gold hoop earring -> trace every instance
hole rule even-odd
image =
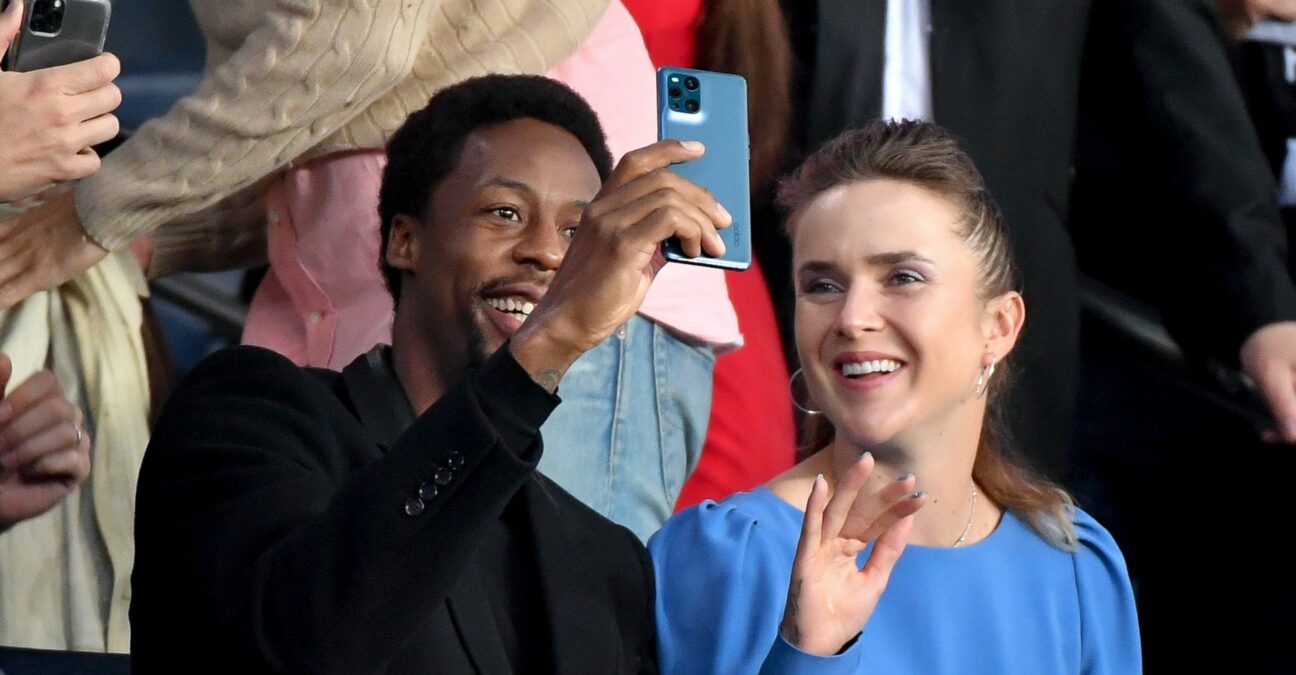
[[[978,398],[983,397],[988,389],[990,378],[994,375],[996,363],[994,361],[981,367],[975,385],[975,393]]]
[[[822,411],[810,409],[800,404],[797,400],[795,393],[795,381],[798,376],[804,376],[803,368],[798,368],[792,375],[789,381],[789,386],[791,394],[791,398],[794,405],[798,410],[807,415],[817,415],[822,414]]]

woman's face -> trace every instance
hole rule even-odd
[[[822,193],[795,215],[794,260],[796,301],[796,342],[814,405],[824,412],[842,437],[864,446],[900,441],[919,430],[942,432],[951,421],[978,422],[985,408],[973,391],[979,368],[1009,351],[1021,321],[1021,300],[1015,292],[986,303],[978,293],[977,257],[959,235],[960,212],[948,199],[914,185],[894,180],[868,180],[840,186]],[[1004,318],[1004,303],[1017,311],[1016,318]]]

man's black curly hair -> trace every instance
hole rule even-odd
[[[606,180],[611,172],[612,158],[596,114],[585,100],[565,85],[542,76],[497,74],[474,78],[444,89],[433,96],[426,107],[410,116],[387,144],[388,162],[383,173],[379,202],[381,225],[381,243],[379,263],[393,297],[399,301],[401,286],[401,271],[386,264],[386,254],[393,218],[400,213],[421,219],[428,209],[432,194],[440,183],[458,164],[467,136],[476,129],[518,119],[531,118],[563,128],[576,137],[588,153],[601,179]]]

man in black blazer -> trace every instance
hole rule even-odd
[[[1055,478],[1065,472],[1078,379],[1080,302],[1075,255],[1067,227],[1074,151],[1084,96],[1110,96],[1100,88],[1081,89],[1082,71],[1094,68],[1135,83],[1139,96],[1122,100],[1127,131],[1146,140],[1157,152],[1159,166],[1186,216],[1162,233],[1176,245],[1173,254],[1147,251],[1140,273],[1174,279],[1179,286],[1160,306],[1177,340],[1189,351],[1239,363],[1262,385],[1288,442],[1296,442],[1296,290],[1287,276],[1273,186],[1218,42],[1214,10],[1209,0],[1076,0],[1045,2],[1030,0],[930,0],[927,34],[932,119],[959,136],[978,165],[1005,217],[1021,269],[1029,316],[1022,341],[1013,356],[1020,375],[1010,402],[1010,419],[1020,451]],[[886,0],[818,0],[785,3],[794,44],[805,70],[797,107],[805,149],[882,114]],[[764,269],[777,273],[787,266],[770,262]],[[1109,246],[1124,247],[1129,241],[1115,238]],[[771,279],[772,289],[790,285]]]
[[[676,235],[690,254],[721,252],[715,229],[729,218],[703,190],[660,168],[701,154],[692,143],[662,142],[627,155],[614,173],[597,119],[584,102],[560,84],[533,76],[488,76],[448,88],[412,117],[391,140],[380,200],[386,272],[396,301],[393,346],[376,348],[338,373],[298,368],[279,355],[255,348],[234,348],[215,355],[196,368],[163,409],[139,477],[132,607],[133,659],[138,672],[449,673],[559,672],[582,673],[656,672],[651,562],[633,534],[596,514],[535,470],[542,451],[538,428],[559,400],[553,394],[568,365],[634,315],[661,263],[657,245]]]

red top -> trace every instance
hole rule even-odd
[[[684,67],[694,67],[696,62],[696,32],[702,14],[702,0],[621,0],[640,27],[647,49],[655,67],[669,66]]]

